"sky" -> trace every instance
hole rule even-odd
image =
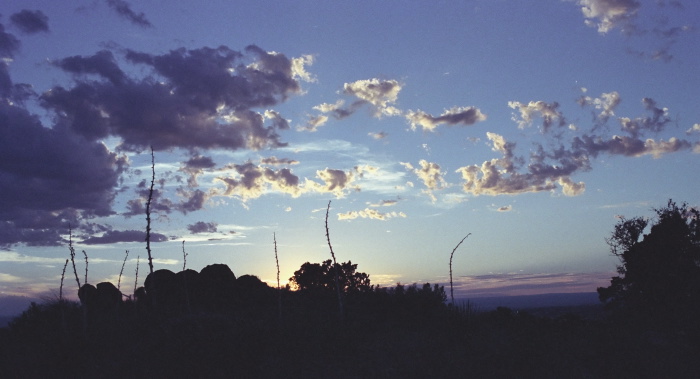
[[[155,178],[151,204],[151,246],[154,269],[200,269],[212,263],[226,263],[237,275],[252,274],[276,287],[275,241],[283,286],[303,263],[330,260],[325,221],[337,261],[351,261],[376,284],[427,282],[449,285],[449,260],[455,246],[469,234],[453,255],[452,268],[456,297],[468,297],[592,291],[609,283],[618,262],[604,241],[621,217],[651,216],[670,199],[698,206],[700,135],[700,2],[660,0],[579,0],[367,1],[345,2],[311,1],[88,1],[8,0],[0,6],[0,300],[57,296],[71,241],[76,253],[76,270],[83,283],[88,255],[87,282],[113,281],[128,295],[146,278],[148,261],[145,238],[153,153]],[[70,263],[63,284],[63,295],[75,299],[78,286]]]

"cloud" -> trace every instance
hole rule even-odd
[[[272,190],[279,192],[288,194],[294,197],[300,196],[304,190],[300,185],[299,177],[293,174],[291,170],[286,168],[275,170],[265,167],[258,166],[250,162],[241,165],[237,164],[232,165],[233,175],[225,177],[218,177],[216,180],[225,184],[226,188],[222,193],[215,193],[218,195],[229,196],[233,196],[238,198],[245,202],[250,199],[255,199]]]
[[[622,100],[618,92],[613,91],[609,93],[603,93],[600,98],[593,98],[586,96],[581,96],[578,102],[582,106],[592,106],[601,112],[595,116],[594,119],[604,123],[611,117],[615,115],[615,108],[619,105]]]
[[[204,171],[213,169],[216,165],[213,161],[211,157],[195,154],[188,160],[184,162],[180,170],[188,174],[189,175],[188,182],[188,186],[193,187],[198,185],[197,181],[197,177]]]
[[[136,25],[143,27],[152,27],[152,25],[143,12],[137,13],[131,9],[131,5],[127,2],[123,0],[106,0],[108,6],[116,12],[120,16],[126,19]]]
[[[503,153],[503,158],[486,161],[481,165],[473,165],[461,167],[455,171],[461,174],[464,181],[462,188],[464,192],[479,195],[483,194],[488,195],[517,194],[529,192],[551,191],[557,188],[556,183],[561,181],[566,187],[565,195],[581,194],[584,183],[574,183],[569,180],[568,176],[588,165],[587,160],[564,151],[558,151],[553,154],[545,152],[541,147],[535,152],[531,154],[531,162],[528,166],[528,171],[524,173],[519,172],[521,159],[515,157],[513,152],[515,144],[508,142],[500,135],[493,133],[487,133],[487,137],[493,143],[493,150]],[[559,164],[549,164],[545,162],[547,158],[557,158]]]
[[[376,204],[370,204],[371,207],[392,206],[393,206],[397,204],[398,202],[398,200],[383,200]]]
[[[0,105],[0,133],[3,137],[0,141],[0,191],[3,195],[0,199],[0,247],[21,243],[32,245],[58,245],[62,242],[61,234],[66,234],[69,223],[76,227],[83,220],[98,216],[107,216],[113,213],[111,206],[119,177],[126,164],[125,158],[110,152],[104,144],[87,140],[64,129],[59,125],[53,128],[44,128],[37,117],[30,114],[26,110],[3,101]]]
[[[295,165],[300,163],[299,161],[291,159],[285,158],[278,158],[274,156],[270,156],[272,157],[266,157],[261,159],[261,163],[263,164],[272,165]]]
[[[323,185],[313,182],[312,188],[317,192],[326,192],[335,194],[338,197],[344,197],[346,189],[351,188],[357,189],[359,188],[350,186],[356,177],[352,171],[346,172],[342,170],[333,169],[325,168],[327,169],[317,171],[316,174],[324,183]]]
[[[143,77],[129,77],[119,65],[112,52],[104,50],[90,56],[75,56],[53,61],[54,65],[73,75],[75,85],[71,88],[57,86],[41,95],[42,106],[55,112],[58,123],[89,139],[100,139],[112,136],[121,138],[120,150],[141,151],[151,146],[158,151],[176,147],[188,149],[201,148],[244,149],[259,149],[284,146],[277,132],[289,128],[287,121],[276,112],[269,109],[261,113],[252,108],[269,107],[284,101],[291,95],[301,92],[291,60],[279,53],[265,51],[251,44],[241,53],[224,46],[189,50],[182,48],[160,55],[129,51],[125,55],[126,61],[134,65],[140,65],[147,71]]]
[[[478,108],[472,107],[455,107],[444,111],[441,115],[436,117],[424,112],[420,110],[416,111],[408,111],[405,116],[411,126],[411,130],[415,130],[418,126],[422,127],[424,131],[434,131],[440,124],[446,124],[451,126],[456,125],[463,125],[467,126],[472,125],[478,122],[486,120],[486,116]]]
[[[585,192],[585,183],[572,181],[571,176],[581,171],[591,170],[591,159],[602,153],[632,157],[651,156],[657,159],[667,154],[684,150],[700,151],[700,144],[675,137],[664,139],[644,138],[647,133],[657,134],[665,130],[671,120],[668,109],[660,106],[652,98],[642,98],[642,105],[649,115],[633,118],[617,116],[620,132],[627,135],[606,136],[593,133],[594,130],[608,130],[607,122],[614,115],[621,98],[617,92],[613,91],[596,98],[583,96],[577,100],[581,106],[594,108],[594,126],[589,132],[569,127],[575,134],[567,141],[563,132],[550,138],[544,133],[546,143],[532,142],[534,147],[527,157],[516,155],[516,145],[498,134],[486,132],[494,150],[503,156],[482,163],[460,167],[455,171],[462,175],[464,192],[476,195],[484,194],[488,195],[517,194],[529,192],[552,191],[559,188],[565,196],[577,196]],[[555,102],[550,104],[539,101],[526,104],[515,102],[508,104],[519,111],[519,117],[512,118],[520,128],[532,124],[536,116],[544,118],[543,132],[554,126],[566,126],[565,119],[558,110],[559,104]]]
[[[306,124],[297,127],[297,131],[302,131],[317,132],[318,128],[326,124],[329,118],[324,115],[319,115],[315,116],[311,116],[307,121]]]
[[[402,86],[397,80],[382,80],[374,78],[375,79],[361,80],[344,84],[343,93],[357,97],[362,102],[369,103],[375,107],[374,117],[401,115],[400,111],[392,105],[396,102],[397,98]]]
[[[646,155],[651,155],[655,158],[658,158],[665,154],[692,148],[692,144],[688,141],[672,137],[667,141],[662,140],[658,141],[651,139],[643,140],[632,137],[616,135],[609,139],[593,135],[592,136],[584,135],[585,136],[575,138],[572,145],[575,149],[579,149],[593,157],[595,157],[602,152],[614,155],[620,155],[632,157],[640,157]]]
[[[380,140],[385,138],[389,135],[387,133],[382,131],[383,132],[372,132],[368,133],[369,136],[376,140]]]
[[[686,131],[686,134],[699,133],[700,133],[700,123],[695,123],[693,126]]]
[[[316,82],[317,80],[312,74],[306,71],[306,66],[311,66],[314,62],[314,57],[311,55],[302,55],[302,56],[291,59],[291,70],[293,78],[297,78],[303,81],[308,82]]]
[[[519,118],[515,114],[512,119],[516,122],[521,129],[531,125],[536,117],[540,117],[543,119],[542,130],[543,132],[547,132],[551,126],[555,125],[561,127],[566,125],[567,123],[563,115],[558,111],[559,105],[557,102],[549,103],[542,101],[532,101],[527,104],[521,103],[517,101],[508,101],[508,106],[519,111]]]
[[[122,242],[144,242],[146,239],[146,234],[144,231],[134,230],[126,230],[122,231],[114,230],[105,232],[102,236],[88,238],[80,242],[89,245],[106,244],[110,244]],[[163,242],[168,241],[168,237],[162,234],[156,233],[150,233],[150,242]]]
[[[193,234],[202,233],[212,233],[217,232],[217,223],[213,222],[207,222],[199,221],[191,225],[187,225],[187,229]]]
[[[360,211],[351,211],[344,213],[338,213],[338,220],[352,220],[358,218],[364,218],[380,220],[385,220],[396,217],[407,218],[406,214],[402,212],[391,212],[383,213],[371,208],[367,208]]]
[[[326,114],[331,115],[334,119],[339,120],[346,118],[353,114],[364,105],[368,104],[373,107],[373,116],[379,118],[386,116],[396,116],[401,115],[401,111],[393,105],[396,101],[402,86],[397,80],[382,80],[374,78],[373,79],[361,80],[344,84],[342,94],[349,95],[359,99],[345,107],[345,100],[340,99],[333,103],[323,103],[312,107],[323,114],[312,116],[310,115],[305,125],[296,128],[301,131],[309,131],[314,132],[321,126],[325,125],[329,118]]]
[[[445,174],[441,171],[441,167],[437,163],[429,162],[425,160],[420,160],[419,163],[421,167],[419,168],[414,168],[410,163],[402,162],[401,163],[406,169],[416,174],[421,181],[422,181],[426,188],[423,192],[429,195],[433,202],[436,202],[436,197],[431,193],[435,190],[439,190],[448,186],[443,176]]]
[[[12,24],[24,33],[31,34],[42,32],[49,32],[48,18],[42,11],[38,10],[31,11],[25,9],[10,16],[10,20]]]
[[[632,119],[625,117],[620,117],[619,120],[622,126],[622,130],[628,133],[635,138],[646,131],[650,131],[656,133],[662,131],[671,120],[668,114],[668,108],[661,108],[657,107],[656,101],[650,98],[643,98],[642,102],[646,110],[650,111],[653,115],[650,117],[639,117]]]
[[[624,27],[636,14],[640,7],[640,3],[635,0],[578,0],[578,5],[580,5],[584,16],[586,25],[593,27],[597,27],[599,33],[604,34],[616,27]]]

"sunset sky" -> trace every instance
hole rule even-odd
[[[604,242],[620,216],[651,216],[670,199],[699,206],[700,118],[700,2],[659,0],[289,1],[90,1],[8,0],[0,4],[0,297],[57,295],[71,226],[79,276],[85,276],[84,250],[89,258],[88,282],[117,281],[128,249],[120,289],[132,293],[139,259],[139,286],[148,272],[145,213],[151,178],[151,145],[155,154],[155,179],[151,224],[154,267],[182,270],[184,241],[187,268],[198,270],[211,263],[227,263],[236,275],[254,274],[276,287],[275,234],[283,285],[303,263],[330,259],[324,224],[328,202],[330,239],[339,262],[350,260],[376,284],[425,282],[449,284],[449,254],[463,237],[471,233],[454,255],[455,294],[461,297],[593,291],[614,276],[617,261]],[[78,290],[69,264],[63,292],[73,299]]]

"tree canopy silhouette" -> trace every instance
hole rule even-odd
[[[621,263],[618,267],[619,276],[613,277],[610,286],[597,288],[600,300],[610,308],[643,316],[689,319],[700,314],[700,211],[690,207],[685,203],[679,205],[669,199],[667,206],[655,210],[656,216],[648,234],[642,235],[649,222],[641,217],[619,220],[611,236],[607,241],[613,254],[620,258]]]
[[[335,275],[334,266],[338,271],[338,282],[342,292],[353,292],[358,291],[363,292],[371,289],[370,280],[368,274],[356,271],[357,265],[350,261],[333,265],[332,260],[328,259],[320,264],[307,262],[302,265],[299,270],[294,272],[294,276],[289,279],[292,287],[298,290],[335,290]]]

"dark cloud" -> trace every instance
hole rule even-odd
[[[109,7],[113,9],[118,14],[131,22],[136,25],[143,27],[152,27],[152,25],[143,12],[137,13],[131,9],[131,7],[129,3],[123,0],[106,0]]]
[[[187,162],[183,162],[183,166],[179,169],[189,175],[188,182],[188,187],[195,187],[199,184],[197,182],[197,178],[203,171],[212,169],[216,166],[211,157],[204,156],[198,155],[193,155]]]
[[[13,83],[9,73],[9,61],[13,58],[15,53],[19,50],[21,43],[13,34],[5,32],[4,25],[0,23],[0,98],[6,98],[10,99],[15,97],[16,87]]]
[[[12,58],[19,49],[21,45],[20,41],[12,34],[5,31],[4,25],[0,24],[0,58]]]
[[[123,231],[114,230],[105,232],[102,236],[96,237],[90,237],[80,242],[89,245],[110,244],[122,242],[144,242],[146,239],[146,234],[144,231],[134,230],[127,230]],[[150,242],[163,242],[168,241],[168,237],[162,234],[156,233],[150,233]]]
[[[194,224],[188,225],[187,228],[192,234],[203,233],[212,233],[217,232],[217,223],[213,222],[207,222],[199,221]]]
[[[180,194],[185,196],[185,200],[178,203],[174,206],[177,210],[185,214],[202,209],[205,203],[208,198],[207,194],[203,191],[198,189],[190,192],[184,192]]]
[[[17,243],[25,243],[30,245],[57,244],[61,241],[59,234],[67,232],[68,223],[78,225],[78,219],[112,214],[111,206],[119,176],[125,167],[124,159],[111,152],[101,143],[88,140],[58,127],[44,128],[38,119],[22,108],[0,101],[0,164],[0,220],[3,224],[0,245],[6,246]]]
[[[185,162],[185,167],[192,169],[207,169],[215,167],[215,163],[213,161],[211,157],[196,155],[191,158]]]
[[[141,78],[131,78],[120,68],[111,52],[102,51],[88,57],[76,56],[56,61],[55,65],[74,75],[75,85],[71,88],[55,87],[41,96],[42,105],[55,111],[59,123],[90,139],[98,139],[113,136],[122,137],[120,149],[140,151],[152,146],[156,151],[177,147],[191,149],[201,148],[254,149],[283,146],[276,131],[288,128],[286,121],[275,111],[257,112],[251,108],[269,107],[285,100],[291,95],[299,92],[298,68],[282,54],[266,52],[255,46],[247,47],[244,54],[222,46],[217,48],[204,48],[192,50],[180,49],[161,55],[130,51],[125,55],[128,61],[152,69],[151,74]],[[264,125],[267,119],[272,125]]]
[[[42,11],[38,10],[31,11],[26,9],[10,16],[10,19],[14,26],[21,30],[23,33],[32,34],[42,32],[49,32],[48,18]]]
[[[273,156],[271,157],[266,157],[261,159],[261,163],[263,164],[272,165],[292,165],[299,164],[300,162],[296,160],[285,158],[278,158]]]

